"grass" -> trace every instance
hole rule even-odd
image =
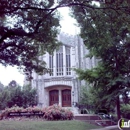
[[[100,128],[98,126],[92,125],[85,122],[77,121],[0,121],[0,130],[88,130],[96,128]]]

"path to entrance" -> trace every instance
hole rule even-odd
[[[94,129],[90,129],[93,130],[119,130],[118,126],[116,125],[112,126],[110,126],[102,128]]]

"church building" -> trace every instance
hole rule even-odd
[[[78,76],[74,70],[73,69],[75,68],[79,68],[83,69],[87,68],[91,68],[95,66],[97,62],[95,58],[93,57],[92,59],[84,57],[88,54],[88,51],[83,43],[83,40],[77,35],[69,35],[64,33],[60,33],[58,36],[58,40],[62,42],[63,43],[59,48],[59,49],[54,51],[53,56],[48,53],[42,56],[42,58],[46,63],[48,68],[50,68],[51,72],[41,76],[33,72],[32,77],[33,75],[33,79],[31,82],[32,87],[37,89],[38,93],[37,97],[38,99],[38,106],[43,107],[49,106],[55,104],[57,104],[63,107],[70,107],[75,106],[76,103],[79,102],[80,98],[80,93],[81,87],[86,84],[84,82],[79,80]]]

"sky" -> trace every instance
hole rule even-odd
[[[79,31],[78,27],[74,26],[76,25],[76,20],[70,16],[69,15],[69,9],[66,7],[62,8],[59,9],[59,10],[63,18],[61,19],[60,23],[62,27],[61,26],[61,31],[62,31],[69,34],[77,34]]]
[[[10,82],[10,81],[15,80],[18,84],[22,86],[24,82],[24,75],[21,73],[19,71],[16,67],[10,67],[12,66],[5,67],[1,65],[0,66],[0,81],[3,85],[7,86]],[[68,8],[65,7],[60,9],[59,10],[62,16],[62,20],[60,21],[61,27],[61,31],[69,34],[77,34],[78,30],[78,28],[73,24],[76,24],[76,20],[72,18],[69,16],[69,12]]]
[[[0,66],[0,81],[3,85],[7,86],[10,82],[10,81],[15,80],[18,84],[22,86],[23,84],[24,79],[24,75],[18,71],[19,70],[15,67],[10,67],[12,66],[5,67],[1,65]]]

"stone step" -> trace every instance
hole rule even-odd
[[[91,124],[95,124],[101,126],[109,126],[116,125],[116,123],[110,120],[105,119],[107,120],[101,120],[103,119],[99,116],[94,114],[77,114],[79,115],[75,115],[74,118],[76,120],[84,121],[90,123]]]
[[[104,126],[111,126],[116,125],[116,123],[110,120],[95,120],[95,122],[97,125]]]
[[[88,122],[86,123],[94,124],[100,126],[111,126],[116,125],[116,123],[110,120],[79,120],[81,121]]]
[[[74,119],[77,120],[102,120],[100,116],[92,114],[76,114],[78,115],[74,115]]]

